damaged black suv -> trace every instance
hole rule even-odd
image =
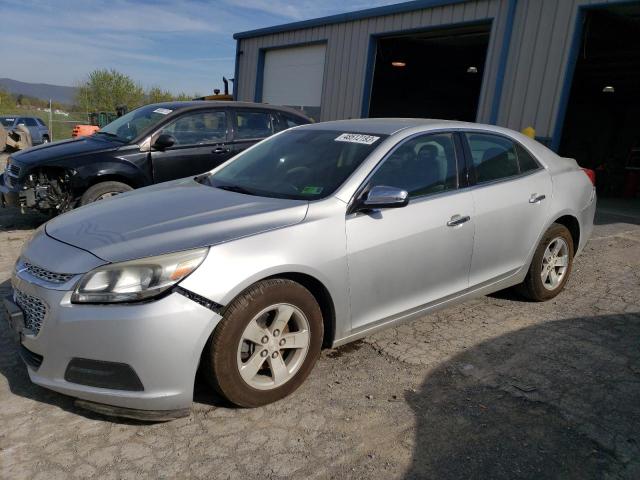
[[[199,174],[212,169],[253,144],[273,134],[294,126],[310,123],[310,119],[293,109],[253,103],[208,101],[156,103],[136,109],[110,123],[91,136],[52,143],[15,153],[10,156],[4,174],[0,176],[0,205],[19,206],[23,209],[35,209],[48,214],[55,214],[111,196],[148,185]]]

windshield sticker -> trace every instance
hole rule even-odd
[[[376,142],[380,137],[370,135],[350,133],[343,133],[334,140],[336,141],[343,142],[356,143],[370,145]]]
[[[306,186],[302,189],[301,194],[310,195],[316,195],[321,194],[322,190],[323,192],[323,187],[311,186]]]
[[[164,115],[166,115],[172,112],[172,110],[170,109],[162,108],[158,108],[154,110],[153,113],[158,113]]]

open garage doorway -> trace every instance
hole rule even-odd
[[[640,185],[640,3],[585,11],[581,44],[578,54],[562,132],[559,153],[564,156],[575,158],[581,166],[596,170],[598,193],[602,196],[621,196],[633,199],[639,195]]]
[[[417,117],[450,119],[475,122],[477,112],[491,27],[490,22],[470,26],[432,30],[427,32],[378,38],[377,43],[376,57],[368,117]]]

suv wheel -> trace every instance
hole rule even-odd
[[[279,400],[293,392],[302,384],[313,368],[319,356],[323,338],[323,322],[320,308],[313,295],[301,285],[290,280],[273,279],[257,283],[237,298],[227,307],[223,319],[216,328],[203,355],[202,361],[208,380],[219,393],[232,403],[244,407],[256,407]]]
[[[87,190],[82,196],[80,202],[81,206],[126,192],[133,190],[130,186],[124,183],[115,181],[106,181],[94,185]]]
[[[42,138],[42,143],[45,144],[50,142],[50,140],[48,136],[46,135],[45,134]]]
[[[572,268],[574,253],[572,236],[565,226],[554,223],[546,232],[537,248],[525,280],[521,286],[522,294],[535,301],[543,301],[551,299],[560,293],[568,280]]]

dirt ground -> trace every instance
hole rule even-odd
[[[578,258],[566,291],[549,303],[527,303],[509,291],[484,297],[383,332],[341,349],[325,351],[306,384],[289,399],[258,409],[230,409],[199,380],[191,417],[171,422],[154,424],[113,420],[76,409],[72,399],[31,384],[4,322],[0,320],[0,479],[116,478],[371,478],[375,479],[430,478],[446,479],[469,478],[640,478],[640,218],[599,212],[594,235],[582,256]],[[36,215],[22,216],[16,210],[0,209],[0,295],[8,294],[11,269],[23,243],[44,218]]]

